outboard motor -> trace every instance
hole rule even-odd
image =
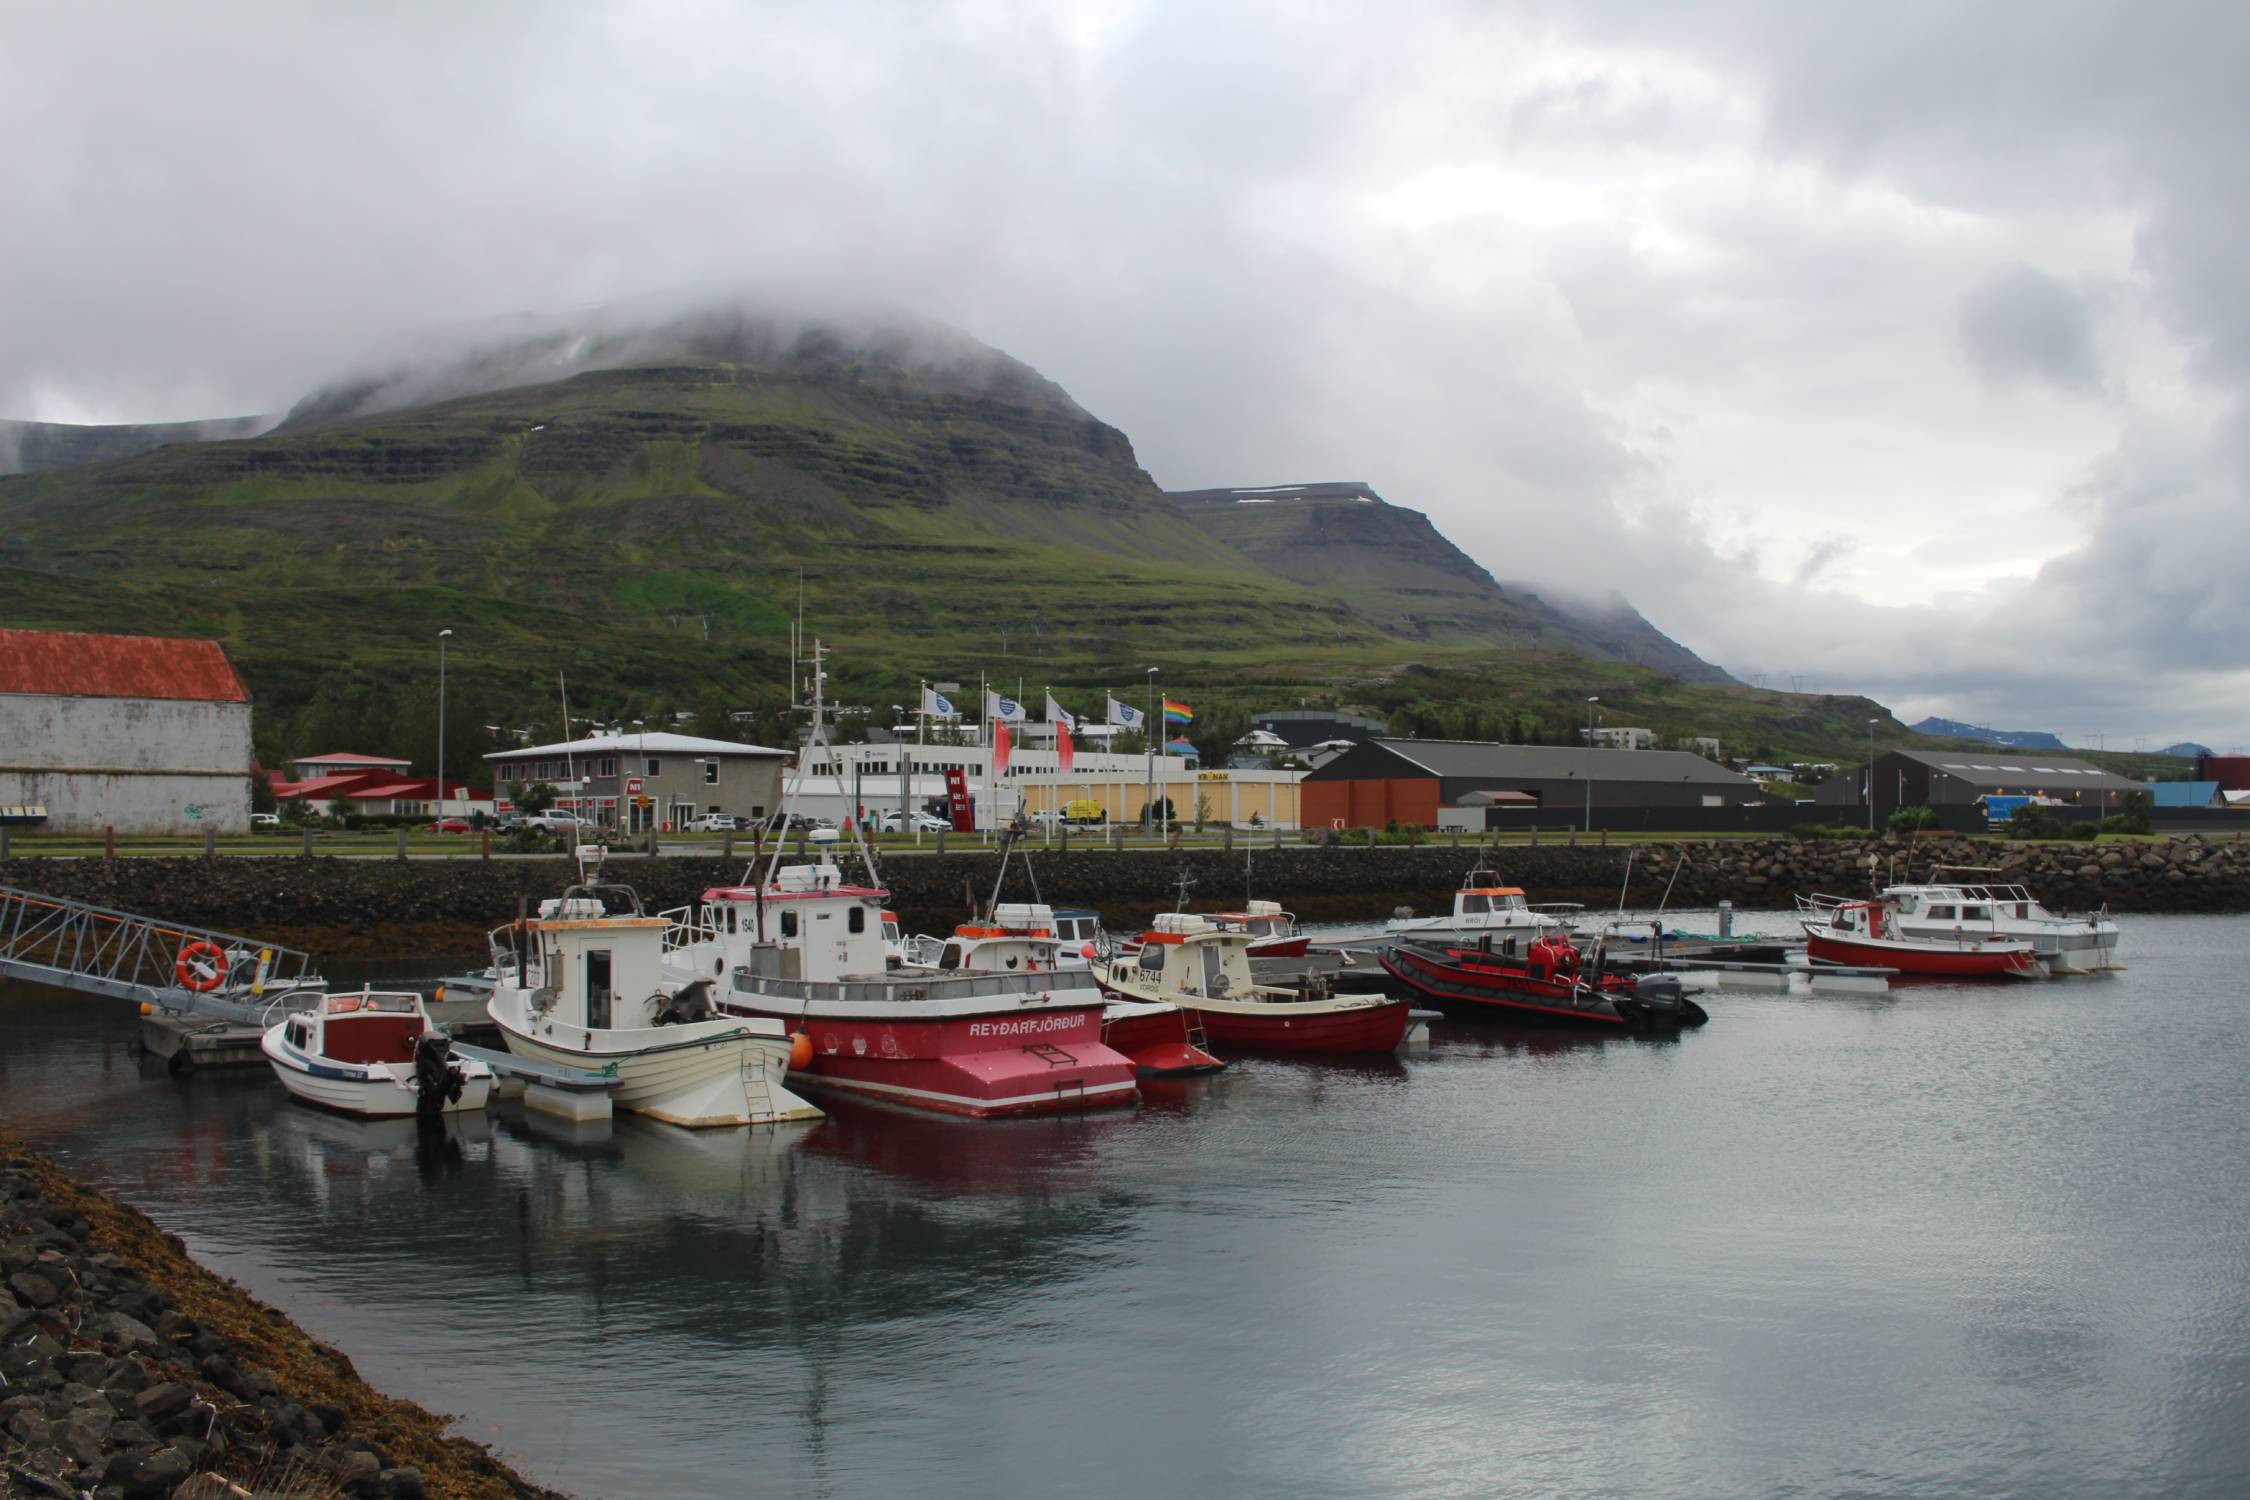
[[[450,1038],[435,1030],[424,1032],[416,1042],[414,1052],[414,1084],[417,1097],[416,1108],[418,1118],[433,1120],[441,1116],[447,1104],[459,1102],[464,1090],[466,1072],[452,1059]]]
[[[1635,983],[1631,1004],[1640,1025],[1650,1028],[1671,1028],[1700,1025],[1708,1020],[1707,1012],[1688,996],[1685,984],[1676,974],[1659,972],[1642,976]]]

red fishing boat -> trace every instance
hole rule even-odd
[[[1887,967],[1909,976],[1953,978],[2041,978],[2049,972],[2029,937],[2005,937],[1973,929],[1947,934],[1905,935],[1899,920],[1899,902],[1890,896],[1861,900],[1818,896],[1798,902],[1810,959],[1841,964]]]
[[[1404,1041],[1411,1018],[1408,1004],[1382,995],[1333,994],[1311,979],[1292,989],[1255,983],[1249,967],[1250,936],[1189,913],[1161,913],[1134,951],[1117,955],[1096,971],[1104,992],[1119,999],[1170,1004],[1189,1014],[1218,1049],[1346,1054],[1392,1052]]]
[[[1547,935],[1531,943],[1520,958],[1506,948],[1403,942],[1388,943],[1378,951],[1378,962],[1394,982],[1419,998],[1455,1014],[1488,1014],[1557,1022],[1624,1032],[1649,1032],[1705,1024],[1709,1014],[1686,994],[1678,977],[1663,973],[1634,978],[1585,969],[1577,949],[1563,937]]]
[[[790,1074],[793,1086],[855,1093],[913,1107],[973,1117],[1044,1113],[1126,1103],[1137,1097],[1134,1062],[1103,1041],[1105,998],[1083,972],[1059,971],[1042,960],[1009,972],[895,971],[887,963],[881,918],[887,890],[846,884],[837,865],[782,867],[764,878],[707,890],[697,908],[669,913],[664,974],[675,982],[710,979],[712,1004],[724,1015],[776,1018],[810,1039],[810,1061]]]
[[[1246,911],[1201,914],[1208,923],[1225,930],[1246,934],[1252,939],[1247,955],[1253,959],[1289,959],[1306,957],[1309,947],[1310,937],[1300,931],[1295,917],[1273,901],[1251,900]],[[1119,943],[1118,952],[1137,953],[1142,939],[1132,938]]]

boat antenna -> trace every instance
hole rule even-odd
[[[1621,882],[1619,901],[1617,907],[1616,918],[1621,921],[1635,857],[1637,849],[1629,849],[1623,878]]]
[[[1184,913],[1186,908],[1189,889],[1193,883],[1186,869],[1183,864],[1178,877],[1178,903],[1176,910]]]
[[[575,771],[574,756],[570,746],[573,742],[572,726],[568,706],[566,681],[563,673],[558,670],[558,688],[561,706],[566,768],[566,779],[571,783],[574,815],[583,811],[579,806],[578,781]]]

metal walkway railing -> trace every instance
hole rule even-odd
[[[258,1024],[277,1001],[318,993],[324,986],[306,953],[241,935],[181,924],[59,897],[0,887],[0,977],[31,981],[231,1021]]]

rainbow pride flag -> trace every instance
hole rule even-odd
[[[1166,724],[1184,724],[1192,722],[1194,716],[1191,707],[1185,703],[1166,697],[1163,701],[1163,716]]]

